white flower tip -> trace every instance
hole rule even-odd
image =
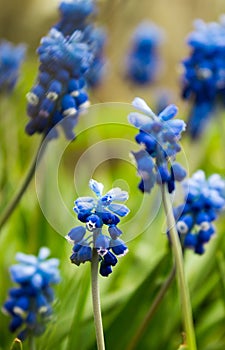
[[[104,188],[104,185],[102,183],[95,181],[97,180],[91,179],[90,178],[89,185],[90,188],[98,197],[101,196]]]

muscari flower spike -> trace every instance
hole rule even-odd
[[[201,20],[197,20],[194,22],[195,30],[187,37],[187,43],[191,49],[189,57],[183,60],[182,64],[184,69],[184,72],[181,78],[182,92],[182,97],[191,102],[191,108],[188,121],[187,130],[192,138],[195,139],[200,136],[206,125],[209,119],[219,106],[224,108],[225,100],[225,18],[223,15],[218,23],[215,22],[207,23]]]
[[[215,228],[212,223],[217,219],[219,214],[225,209],[225,180],[221,178],[219,174],[213,174],[207,179],[203,171],[199,170],[189,179],[185,180],[183,184],[184,194],[184,203],[174,209],[174,214],[176,221],[177,230],[181,240],[183,248],[188,248],[194,250],[195,253],[199,254],[203,254],[205,250],[204,245],[208,242],[215,233]]]
[[[48,248],[42,247],[37,256],[20,253],[16,254],[16,259],[20,264],[13,265],[10,269],[11,278],[13,282],[18,284],[19,286],[10,289],[8,299],[3,306],[2,311],[12,317],[9,327],[11,332],[17,332],[17,336],[20,340],[24,340],[29,336],[36,336],[40,335],[45,331],[47,322],[49,321],[52,314],[52,307],[51,305],[54,300],[54,292],[52,288],[52,285],[59,283],[60,279],[59,270],[58,271],[59,260],[55,258],[48,259],[50,252]]]
[[[161,43],[163,35],[161,29],[151,22],[144,22],[139,24],[134,33],[132,37],[130,51],[128,54],[126,61],[126,75],[128,79],[132,82],[136,84],[144,85],[152,83],[155,79],[159,70],[161,64],[158,50]]]
[[[73,252],[70,258],[72,263],[76,264],[78,266],[82,263],[92,260],[92,252],[93,248],[97,249],[100,262],[100,274],[105,277],[112,273],[112,266],[117,265],[117,257],[124,256],[128,251],[128,250],[125,244],[119,237],[121,236],[122,232],[117,226],[120,221],[120,217],[126,216],[129,212],[127,206],[121,203],[128,199],[128,193],[118,188],[114,188],[103,195],[104,185],[92,179],[89,182],[89,186],[95,194],[97,198],[91,197],[79,197],[75,202],[74,210],[79,221],[80,221],[85,225],[75,227],[70,231],[66,237],[69,242],[73,244]],[[108,230],[108,235],[103,232],[104,227]]]
[[[26,125],[26,131],[30,136],[37,132],[47,134],[51,138],[58,137],[58,133],[55,127],[59,122],[64,130],[65,134],[68,139],[74,139],[74,134],[73,129],[77,123],[79,115],[90,105],[86,87],[86,79],[85,75],[94,63],[95,57],[97,57],[95,41],[98,41],[92,33],[95,29],[88,24],[88,17],[95,12],[95,2],[90,0],[74,0],[72,1],[62,1],[59,6],[60,16],[60,21],[49,31],[48,35],[41,40],[41,44],[37,51],[40,60],[39,73],[34,86],[27,95],[28,104],[27,107],[27,113],[30,118],[30,122]]]
[[[139,185],[139,189],[143,192],[150,192],[156,183],[160,185],[165,183],[167,184],[169,193],[172,193],[175,188],[175,181],[182,181],[186,175],[186,172],[180,164],[175,161],[176,155],[181,149],[178,143],[181,137],[181,133],[185,130],[185,125],[184,121],[177,119],[173,120],[178,110],[176,106],[172,104],[168,106],[156,116],[153,112],[145,102],[145,101],[139,98],[135,98],[132,104],[136,109],[142,113],[133,112],[129,114],[128,119],[130,123],[140,130],[136,138],[136,142],[142,146],[141,150],[137,152],[132,152],[133,155],[137,164],[138,172],[142,179]]]
[[[56,124],[60,122],[68,139],[74,139],[73,129],[77,122],[79,112],[89,106],[88,96],[85,90],[85,82],[83,78],[84,72],[88,69],[92,56],[87,45],[83,41],[83,34],[77,30],[70,37],[64,37],[62,33],[53,28],[48,35],[41,40],[41,45],[38,49],[40,63],[39,72],[36,84],[27,95],[28,104],[27,107],[27,112],[31,120],[26,127],[26,131],[30,136],[36,132],[48,134]],[[57,132],[54,127],[54,134],[50,135],[57,138]]]
[[[92,88],[98,86],[101,82],[105,73],[106,61],[104,52],[106,41],[106,34],[104,28],[95,27],[92,23],[93,19],[92,19],[97,12],[96,1],[92,0],[72,0],[70,1],[62,1],[59,7],[60,16],[60,20],[55,26],[55,28],[63,33],[63,35],[70,35],[76,30],[81,30],[84,35],[83,41],[87,44],[93,56],[93,59],[88,70],[86,71],[85,76],[87,87]]]
[[[0,93],[6,92],[7,93],[11,93],[15,87],[18,80],[21,65],[25,57],[26,50],[26,46],[24,44],[14,45],[10,42],[3,39],[0,43]]]

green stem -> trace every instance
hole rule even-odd
[[[101,313],[100,298],[99,288],[98,283],[98,273],[99,257],[96,249],[94,247],[91,265],[92,285],[92,299],[93,307],[94,319],[96,335],[97,344],[98,350],[105,350],[104,336],[103,329]]]
[[[167,219],[167,227],[169,231],[172,244],[175,262],[178,280],[180,292],[181,304],[185,331],[188,348],[188,350],[195,350],[197,349],[194,329],[192,315],[192,311],[190,299],[188,286],[185,277],[183,258],[183,254],[178,234],[176,229],[176,225],[173,213],[173,211],[166,185],[165,184],[161,186],[163,204]]]
[[[139,341],[145,332],[155,312],[160,304],[160,303],[165,295],[171,284],[174,279],[176,271],[175,265],[174,265],[169,275],[162,285],[153,302],[150,307],[141,324],[134,336],[131,340],[126,350],[131,350],[135,349]]]
[[[23,182],[21,186],[7,206],[0,217],[0,231],[4,225],[7,221],[17,206],[29,185],[34,176],[36,167],[40,158],[43,154],[44,150],[46,146],[42,147],[44,139],[43,137],[39,146],[34,159]]]
[[[28,342],[29,350],[36,350],[36,348],[35,337],[31,334],[28,338]]]

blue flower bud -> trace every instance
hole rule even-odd
[[[123,256],[128,252],[128,248],[127,247],[122,240],[118,239],[114,240],[111,240],[110,242],[110,246],[114,254],[116,254],[118,256]]]
[[[79,94],[80,95],[76,96],[76,101],[77,105],[80,109],[84,109],[88,107],[89,107],[90,104],[88,94],[84,91],[80,90]]]
[[[196,235],[192,234],[193,233],[188,233],[185,237],[184,242],[184,246],[190,248],[195,249],[197,243],[197,239]]]
[[[116,265],[118,261],[114,254],[113,255],[110,251],[106,251],[108,252],[104,255],[104,262],[108,265],[114,266]]]
[[[64,117],[68,117],[75,116],[77,112],[77,108],[75,100],[71,95],[68,94],[63,96],[61,103],[63,114]]]
[[[100,274],[104,277],[106,277],[113,272],[112,271],[111,265],[106,264],[104,261],[105,260],[103,260],[100,265],[100,272],[99,270]]]
[[[68,235],[66,237],[68,241],[69,241],[75,244],[76,243],[80,242],[83,238],[86,232],[86,230],[83,226],[79,226],[74,228],[68,233]]]
[[[167,121],[171,119],[178,113],[178,109],[176,105],[172,104],[168,106],[159,114],[159,118],[163,120],[163,121]]]
[[[112,239],[117,239],[122,233],[122,231],[115,225],[111,225],[110,227],[109,225],[108,231]]]
[[[120,221],[120,220],[117,215],[112,214],[109,212],[104,212],[102,213],[101,214],[101,218],[104,224],[107,225],[117,225]]]

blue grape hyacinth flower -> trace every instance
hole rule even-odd
[[[195,253],[199,254],[203,254],[205,250],[204,246],[211,238],[215,232],[215,228],[212,223],[217,219],[219,214],[225,209],[225,180],[221,178],[219,174],[213,174],[207,179],[203,171],[199,170],[190,178],[184,181],[183,185],[184,193],[184,203],[174,209],[174,214],[176,221],[177,230],[184,248],[188,248],[194,250]]]
[[[225,18],[222,16],[220,22],[216,22],[206,23],[201,20],[194,21],[195,30],[187,37],[187,43],[191,49],[189,57],[183,60],[182,64],[184,72],[181,78],[182,96],[185,100],[189,101],[191,105],[188,122],[187,130],[192,138],[195,139],[202,133],[212,115],[217,112],[218,107],[224,108],[225,100]]]
[[[25,58],[26,48],[24,44],[15,45],[8,41],[2,40],[0,43],[0,93],[11,93],[15,87],[18,80],[20,71],[21,65]]]
[[[35,84],[27,96],[28,103],[27,108],[27,113],[30,118],[30,120],[26,127],[26,132],[30,135],[37,133],[41,133],[48,134],[49,138],[53,138],[58,136],[58,131],[53,127],[60,123],[64,130],[65,134],[68,139],[74,139],[75,135],[73,129],[77,123],[79,115],[90,105],[88,94],[86,90],[89,70],[95,70],[97,63],[99,73],[100,71],[99,65],[103,64],[102,56],[103,44],[99,43],[100,34],[97,36],[97,29],[89,23],[91,15],[95,14],[96,10],[96,6],[95,1],[89,0],[75,0],[71,1],[62,1],[59,6],[60,18],[59,22],[55,24],[46,37],[41,40],[41,44],[37,51],[40,63],[38,76]],[[101,78],[96,76],[95,81]]]
[[[120,217],[126,216],[129,212],[127,206],[121,203],[128,199],[128,193],[118,188],[113,188],[105,194],[103,194],[104,185],[92,179],[89,182],[89,187],[95,194],[97,198],[93,197],[79,197],[75,202],[74,210],[77,216],[78,220],[82,222],[84,226],[76,226],[70,231],[66,237],[69,242],[73,244],[73,252],[70,258],[72,263],[76,264],[77,266],[88,261],[92,261],[92,253],[93,249],[97,250],[99,256],[100,266],[100,274],[103,276],[108,276],[112,271],[112,266],[117,265],[117,258],[126,254],[128,250],[124,242],[119,238],[123,232],[117,226],[120,221]],[[105,228],[106,233],[103,232]]]
[[[149,84],[153,82],[159,72],[159,67],[161,66],[161,62],[158,51],[163,37],[161,29],[151,22],[141,22],[136,29],[132,37],[130,47],[130,51],[127,56],[126,63],[126,75],[128,79],[132,82],[136,84],[143,85]]]
[[[186,171],[184,169],[179,163],[175,162],[176,155],[181,149],[181,148],[178,142],[181,138],[181,134],[185,129],[185,125],[184,121],[177,119],[173,120],[178,110],[176,106],[172,104],[168,106],[156,116],[153,112],[145,102],[145,101],[139,98],[135,98],[132,104],[139,112],[133,112],[129,114],[128,119],[130,123],[140,130],[135,139],[137,143],[140,144],[141,148],[138,152],[132,152],[136,162],[141,181],[139,184],[139,189],[143,192],[150,192],[156,183],[160,185],[166,183],[170,194],[175,188],[175,181],[182,181],[186,175]]]
[[[59,270],[58,271],[59,260],[55,258],[47,259],[50,254],[49,248],[42,247],[37,256],[20,253],[16,254],[16,260],[20,263],[10,267],[11,280],[19,286],[9,289],[9,296],[2,309],[4,313],[9,314],[12,318],[9,326],[10,332],[17,332],[17,336],[20,340],[24,340],[28,337],[41,335],[45,331],[47,322],[49,321],[52,314],[52,307],[51,305],[54,300],[54,292],[52,288],[52,285],[59,283],[60,279]]]
[[[30,122],[26,125],[26,131],[30,136],[36,132],[48,134],[57,123],[61,122],[63,128],[68,139],[74,139],[73,127],[76,125],[79,112],[86,108],[89,104],[88,96],[85,90],[85,82],[83,78],[83,74],[89,67],[92,56],[87,45],[83,41],[83,34],[79,31],[75,31],[70,37],[64,37],[61,32],[53,28],[48,35],[41,40],[41,45],[38,49],[40,64],[38,77],[35,85],[27,95],[28,104],[27,107],[27,112],[30,118]]]

